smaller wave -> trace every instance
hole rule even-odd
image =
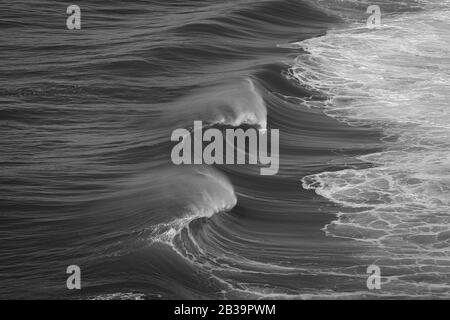
[[[237,203],[237,199],[232,186],[226,177],[213,169],[202,168],[201,171],[196,171],[198,181],[194,184],[197,190],[191,188],[185,191],[191,194],[186,202],[184,214],[180,217],[167,222],[160,223],[150,227],[146,233],[150,233],[148,238],[151,243],[158,242],[166,243],[177,251],[174,245],[174,240],[177,235],[193,221],[200,218],[208,218],[213,216],[214,214],[232,209]]]

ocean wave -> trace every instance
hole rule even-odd
[[[143,231],[140,237],[145,239],[151,243],[158,242],[162,242],[173,246],[173,241],[176,235],[178,235],[182,229],[188,226],[190,222],[203,217],[210,217],[215,214],[220,212],[229,210],[236,205],[237,199],[232,186],[226,177],[216,170],[204,167],[194,169],[190,172],[183,170],[178,170],[180,176],[167,179],[168,188],[172,189],[170,193],[163,192],[161,196],[164,198],[164,203],[174,208],[174,202],[180,202],[180,207],[177,214],[173,214],[162,218],[166,221],[152,225]],[[155,183],[157,188],[164,188],[160,181]],[[172,168],[169,172],[177,171]],[[163,175],[167,178],[167,171]],[[155,181],[153,176],[152,180]]]

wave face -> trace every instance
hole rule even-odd
[[[450,116],[447,109],[450,87],[450,38],[448,34],[450,11],[450,2],[428,2],[420,12],[389,15],[383,19],[381,29],[374,31],[365,30],[361,25],[355,24],[328,32],[326,36],[306,40],[297,44],[309,53],[297,58],[291,70],[293,77],[313,90],[326,94],[328,99],[323,106],[327,114],[351,125],[365,123],[382,128],[385,135],[385,149],[381,152],[360,156],[360,160],[372,163],[374,167],[356,170],[352,169],[309,175],[303,179],[303,186],[344,207],[343,211],[339,213],[339,219],[327,225],[325,229],[329,235],[373,243],[376,249],[369,253],[383,269],[388,270],[385,287],[392,294],[412,292],[419,296],[448,296],[450,281],[449,223],[450,219],[450,180],[448,174],[450,167]]]
[[[0,298],[163,299],[273,299],[424,297],[448,298],[449,272],[449,114],[445,107],[449,89],[448,2],[436,1],[378,1],[383,13],[381,30],[365,29],[367,1],[282,0],[184,1],[78,1],[82,11],[82,30],[71,32],[64,28],[65,7],[46,0],[37,9],[30,0],[21,0],[0,6],[2,41],[0,45],[0,164]],[[178,128],[192,128],[194,120],[219,129],[232,128],[280,129],[280,169],[276,176],[261,176],[258,165],[176,166],[171,163],[171,132]],[[64,270],[73,263],[81,267],[83,291],[67,291]],[[382,291],[367,290],[367,267],[373,263],[382,267]]]

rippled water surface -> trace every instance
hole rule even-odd
[[[448,108],[450,78],[449,31],[450,5],[447,1],[378,1],[382,14],[381,29],[366,29],[368,2],[328,0],[278,1],[78,1],[82,14],[82,30],[68,31],[65,25],[67,3],[21,0],[0,4],[0,298],[167,299],[244,298],[448,298],[450,281],[450,177],[450,114]],[[216,128],[251,127],[280,130],[280,170],[276,176],[262,176],[257,165],[172,165],[170,133],[177,128],[191,128],[195,120]],[[74,263],[82,268],[82,291],[66,290],[66,267]],[[382,270],[382,290],[367,290],[367,266],[377,264]]]

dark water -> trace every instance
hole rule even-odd
[[[367,3],[360,1],[77,1],[82,13],[82,30],[68,31],[65,25],[67,2],[43,1],[38,5],[28,0],[0,4],[0,298],[188,298],[268,298],[448,297],[450,267],[449,250],[448,112],[444,107],[448,100],[448,36],[438,31],[446,25],[447,3],[379,1],[388,24],[376,32],[365,29]],[[175,166],[170,161],[172,130],[191,127],[195,119],[217,126],[250,126],[280,129],[280,170],[276,176],[260,176],[258,166],[237,165],[209,166]],[[387,280],[381,291],[369,291],[366,286],[368,264],[379,264]],[[82,269],[82,291],[69,291],[66,287],[66,267],[74,263]],[[422,113],[424,97],[429,102]]]

